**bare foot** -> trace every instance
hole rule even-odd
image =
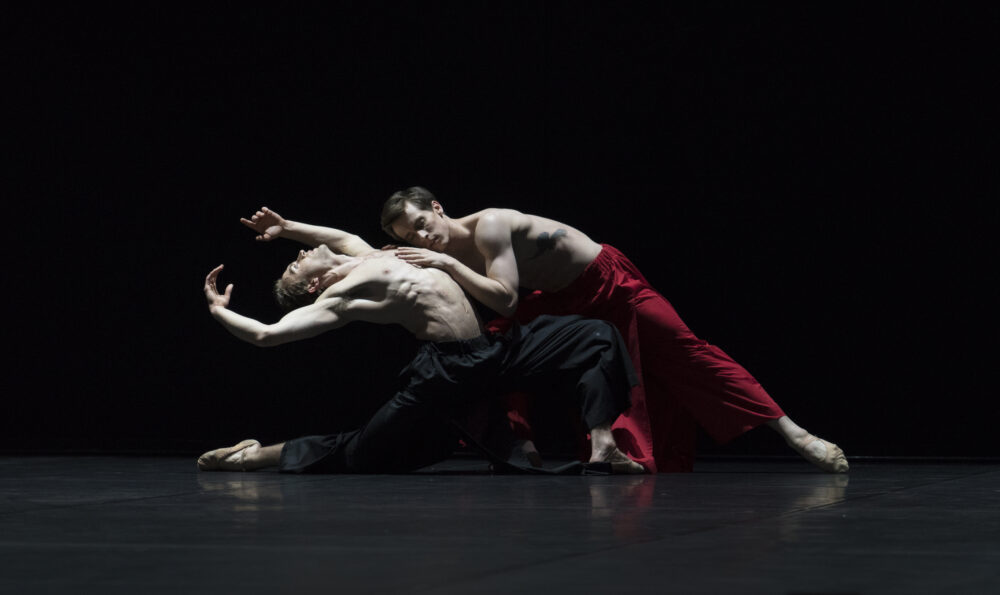
[[[519,452],[528,462],[532,467],[543,467],[543,461],[532,440],[518,440],[515,444],[515,452]]]
[[[250,439],[242,441],[234,446],[216,449],[205,453],[198,458],[198,468],[203,471],[217,470],[228,471],[245,471],[254,469],[247,457],[261,448],[259,441]]]
[[[849,469],[849,464],[842,450],[837,445],[807,433],[803,436],[788,440],[788,444],[804,458],[824,471],[831,473],[846,473]]]
[[[615,446],[605,447],[600,449],[594,448],[591,455],[590,463],[610,463],[612,474],[642,474],[646,473],[646,469],[640,464],[632,460]]]
[[[605,423],[590,429],[592,455],[590,459],[590,463],[610,463],[612,474],[641,474],[646,472],[645,468],[640,464],[632,460],[618,449],[609,423]]]

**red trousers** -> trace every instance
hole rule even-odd
[[[573,314],[609,321],[617,327],[625,341],[641,384],[633,389],[631,407],[613,423],[614,436],[621,450],[653,472],[692,471],[695,454],[696,425],[702,426],[715,441],[724,443],[765,422],[783,416],[783,412],[752,375],[720,349],[696,337],[688,328],[668,301],[652,287],[631,261],[615,248],[605,244],[599,255],[572,284],[556,293],[535,292],[523,298],[513,318],[524,324],[542,314],[564,315]],[[530,433],[530,416],[524,399],[511,399],[509,416],[518,431],[526,436]],[[490,323],[494,329],[503,328],[504,319]]]

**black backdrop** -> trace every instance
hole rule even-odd
[[[996,456],[994,366],[997,81],[993,47],[998,14],[939,5],[919,11],[875,4],[717,5],[695,9],[636,3],[549,2],[341,3],[321,10],[231,5],[34,8],[5,18],[7,185],[4,215],[8,353],[0,449],[8,451],[194,451],[250,436],[269,441],[348,426],[385,396],[414,343],[399,329],[356,325],[306,343],[265,350],[241,344],[210,319],[203,302],[202,278],[215,264],[226,263],[223,281],[235,283],[233,309],[268,321],[279,316],[267,293],[271,280],[298,249],[289,242],[257,244],[237,220],[264,204],[291,218],[343,227],[381,244],[377,218],[381,203],[393,190],[418,183],[434,191],[452,215],[500,205],[560,219],[626,251],[701,337],[721,346],[755,374],[796,421],[841,443],[849,454]],[[715,453],[784,453],[774,436],[758,431]]]

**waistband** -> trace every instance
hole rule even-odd
[[[600,252],[570,284],[555,292],[551,292],[546,295],[558,296],[564,295],[578,298],[581,292],[597,283],[602,283],[608,272],[612,271],[622,262],[629,262],[623,253],[611,245],[602,243]]]

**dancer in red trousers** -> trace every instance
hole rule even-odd
[[[701,425],[717,443],[724,443],[763,423],[777,431],[794,450],[826,472],[846,473],[849,464],[840,448],[794,424],[751,374],[720,349],[698,338],[627,257],[612,246],[598,244],[582,232],[564,223],[508,209],[488,209],[458,218],[447,217],[440,202],[424,188],[414,187],[396,193],[384,203],[381,224],[389,235],[414,246],[397,249],[398,257],[413,264],[445,270],[472,296],[501,315],[523,323],[542,314],[577,314],[609,321],[619,328],[643,384],[632,391],[632,406],[613,425],[619,448],[650,471],[691,471],[695,453],[695,424]],[[530,426],[525,411],[514,410],[512,420],[522,420],[522,432]],[[534,292],[520,297],[525,288]]]

